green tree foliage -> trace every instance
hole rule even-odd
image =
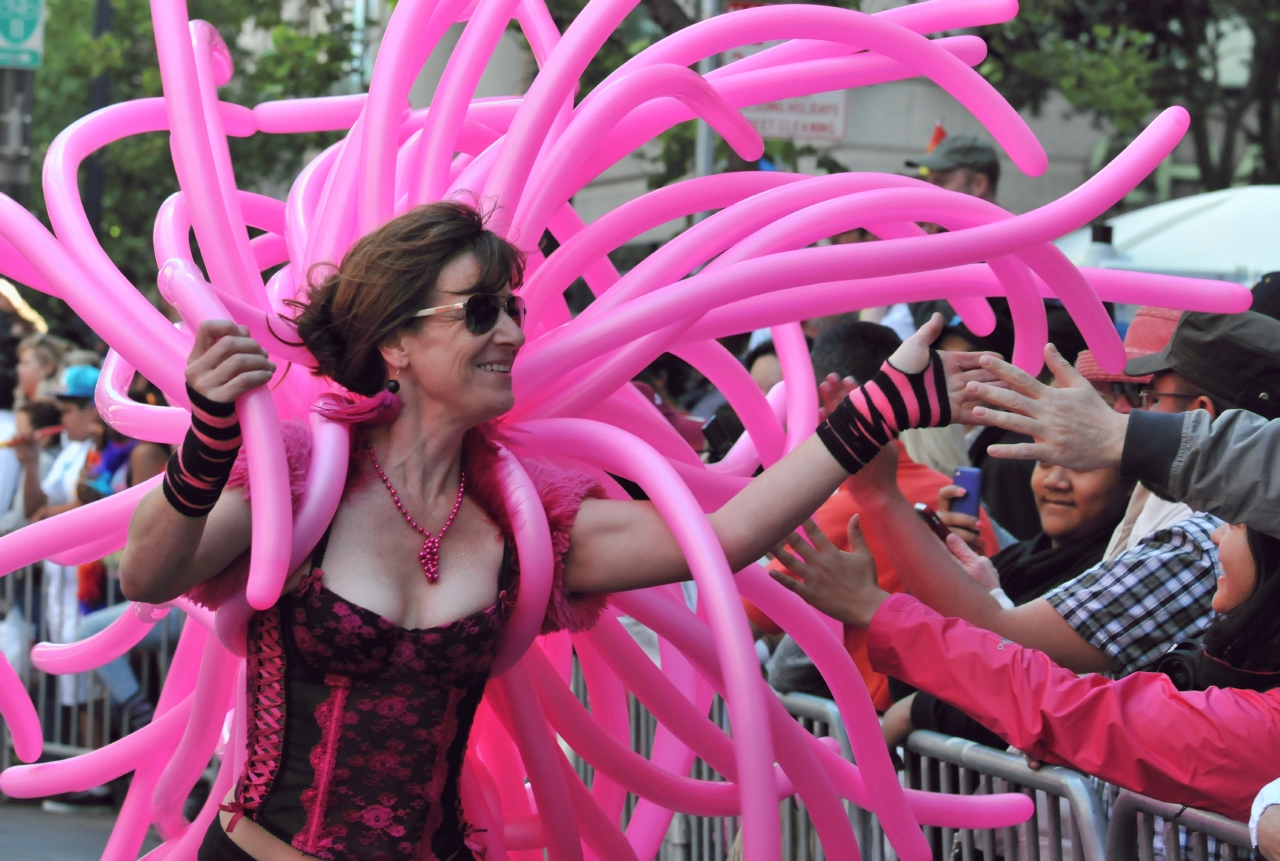
[[[1236,177],[1245,144],[1256,144],[1261,155],[1251,180],[1280,183],[1280,5],[1273,0],[1024,0],[1016,20],[980,30],[991,51],[981,70],[1016,108],[1038,110],[1050,92],[1059,91],[1074,108],[1113,125],[1123,140],[1137,131],[1154,110],[1178,103],[1191,114],[1190,136],[1204,189],[1226,188]],[[1224,53],[1232,42],[1230,35],[1245,29],[1252,35],[1252,48],[1245,38],[1247,80],[1238,81],[1223,77]]]
[[[49,0],[45,40],[45,62],[38,75],[32,134],[34,165],[40,165],[51,142],[63,129],[88,112],[90,83],[100,74],[110,75],[110,103],[162,95],[148,0],[112,0],[114,22],[108,34],[93,37],[95,0]],[[271,99],[328,94],[347,82],[350,32],[338,9],[323,1],[314,9],[303,4],[301,20],[283,20],[280,0],[189,0],[190,15],[213,23],[229,46],[236,64],[236,76],[220,93],[224,100],[250,105]],[[172,165],[167,132],[133,136],[104,148],[101,155],[104,180],[100,237],[108,256],[136,286],[155,300],[156,265],[151,240],[155,214],[164,200],[178,188]],[[332,142],[334,135],[301,135],[285,139],[260,134],[248,139],[232,139],[231,150],[239,187],[277,193],[302,165],[304,156]],[[61,303],[28,293],[30,300],[57,321],[68,315]],[[42,190],[33,184],[30,208],[47,223]],[[82,190],[87,168],[81,167]]]

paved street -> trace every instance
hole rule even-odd
[[[38,804],[10,802],[0,804],[0,857],[5,861],[97,861],[105,846],[115,819],[114,812],[65,814],[44,812]],[[153,831],[144,845],[143,852],[148,852],[160,843]]]

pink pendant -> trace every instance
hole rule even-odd
[[[411,527],[424,537],[423,547],[419,554],[419,562],[429,583],[436,583],[439,579],[440,548],[443,538],[456,517],[463,501],[465,486],[465,471],[460,473],[460,481],[458,493],[452,510],[438,534],[434,536],[418,524],[401,503],[397,492],[381,467],[371,446],[367,448],[374,468],[388,490],[396,507]]]

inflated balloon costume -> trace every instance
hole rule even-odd
[[[20,206],[0,195],[0,272],[63,299],[111,346],[96,397],[103,418],[129,437],[179,443],[191,423],[181,369],[200,320],[235,319],[281,361],[314,367],[284,321],[313,264],[339,261],[355,240],[413,206],[467,193],[495,212],[490,225],[528,253],[526,345],[514,367],[516,398],[488,464],[519,562],[519,596],[499,603],[503,630],[459,775],[459,803],[492,858],[653,858],[674,811],[743,818],[748,859],[779,857],[778,798],[799,793],[831,858],[858,857],[840,796],[875,812],[901,858],[929,857],[918,823],[985,828],[1023,821],[1032,810],[1025,796],[952,797],[900,789],[866,691],[831,625],[753,565],[734,576],[705,516],[815,430],[816,389],[799,320],[894,302],[946,297],[978,335],[995,326],[986,296],[1007,296],[1016,327],[1015,363],[1035,371],[1047,334],[1043,297],[1062,299],[1103,369],[1120,370],[1126,356],[1102,300],[1231,313],[1249,307],[1249,292],[1235,284],[1074,267],[1049,241],[1098,217],[1154,169],[1177,145],[1189,121],[1181,108],[1167,109],[1114,161],[1066,197],[1024,216],[902,176],[860,173],[813,177],[781,172],[734,173],[685,180],[641,196],[586,226],[568,200],[600,172],[675,123],[702,116],[745,159],[759,158],[763,142],[735,108],[764,101],[926,75],[970,110],[1026,174],[1043,173],[1047,156],[1020,116],[972,69],[986,53],[977,37],[926,35],[1007,20],[1017,12],[1013,0],[931,0],[875,14],[791,4],[742,10],[688,27],[643,51],[575,104],[576,83],[589,60],[636,3],[632,0],[592,0],[563,35],[540,0],[399,0],[385,33],[368,94],[237,106],[217,98],[234,71],[215,28],[189,19],[182,0],[151,2],[165,97],[116,104],[77,121],[50,146],[43,177],[53,236]],[[255,612],[276,608],[287,575],[319,546],[340,498],[350,453],[348,426],[311,409],[335,389],[331,381],[286,371],[237,402],[252,491],[252,553],[246,585],[211,610],[183,598],[176,603],[190,615],[151,725],[100,750],[61,762],[15,767],[0,775],[0,791],[24,798],[87,788],[131,771],[134,779],[104,858],[133,859],[152,822],[167,841],[150,858],[190,859],[265,730],[248,724],[246,642],[271,635]],[[614,596],[594,628],[539,636],[553,596],[556,530],[537,488],[541,458],[588,472],[609,495],[624,495],[609,473],[639,483],[671,526],[699,586],[696,613],[669,586]],[[77,168],[95,149],[134,134],[168,130],[181,191],[159,205],[154,235],[161,290],[185,322],[172,326],[115,268],[95,239],[77,192]],[[857,767],[799,728],[761,681],[739,597],[767,607],[823,671],[850,731]],[[731,402],[748,431],[723,461],[707,466],[628,380],[665,351],[702,371]],[[152,482],[0,537],[0,571],[48,558],[68,565],[97,559],[123,545],[130,514]],[[301,171],[284,202],[237,189],[226,137],[350,129]],[[79,644],[36,647],[32,660],[49,673],[82,672],[127,652],[166,609],[138,604],[104,632]],[[524,97],[473,99],[483,67],[512,17],[523,30],[540,70]],[[766,398],[716,337],[770,326],[787,383]],[[0,709],[24,762],[40,756],[42,732],[29,696],[8,664],[0,661]],[[606,253],[659,224],[718,209],[620,277]],[[468,21],[429,109],[407,110],[408,88],[447,27]],[[660,721],[651,759],[630,751],[625,694],[630,690]],[[662,638],[660,672],[619,627],[613,609],[641,620]],[[310,462],[292,483],[282,418],[310,424]],[[784,42],[701,77],[688,68],[707,55],[765,39]],[[222,763],[210,800],[192,823],[181,804],[215,752]],[[133,403],[125,392],[136,368],[180,407]],[[285,598],[303,612],[337,613],[335,598],[317,587]],[[584,709],[567,687],[572,647],[581,657],[593,709]],[[581,276],[599,299],[572,320],[562,292]],[[555,733],[598,770],[590,791],[569,770]],[[815,240],[863,226],[885,242],[809,248]],[[732,738],[705,717],[715,692],[728,701]],[[695,755],[728,779],[724,783],[687,778]],[[619,825],[627,791],[641,798],[624,832]],[[544,260],[536,244],[548,230],[561,246]],[[475,699],[486,667],[456,687]],[[209,280],[191,259],[190,231],[195,231]],[[949,232],[926,236],[916,222],[941,223]],[[328,852],[318,831],[311,852]]]

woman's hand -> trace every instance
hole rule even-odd
[[[946,545],[948,549],[969,575],[985,589],[989,592],[999,587],[998,573],[989,559],[974,552],[960,536],[953,534],[947,538]]]
[[[969,383],[1003,386],[1002,379],[981,363],[982,357],[995,354],[984,353],[943,351],[939,353],[942,360],[953,421],[965,424],[975,424],[972,410],[980,399],[974,396],[969,387]],[[930,345],[942,334],[943,322],[941,314],[935,313],[932,318],[899,346],[888,360],[893,367],[905,373],[918,373],[928,366]]]
[[[248,336],[248,329],[226,320],[204,321],[198,329],[186,370],[186,383],[199,394],[215,402],[230,403],[249,391],[269,382],[276,369],[275,364],[268,359],[266,351],[253,339]]]
[[[859,516],[855,514],[849,523],[848,530],[851,552],[841,551],[830,542],[812,520],[806,521],[803,528],[812,544],[806,542],[798,532],[794,532],[784,541],[775,546],[773,554],[787,569],[790,575],[774,571],[769,572],[776,580],[819,610],[844,623],[866,628],[880,605],[889,595],[878,586],[874,559],[863,541],[858,524]]]
[[[972,548],[975,553],[982,555],[984,549],[979,530],[979,518],[950,510],[951,500],[963,498],[968,494],[965,489],[955,485],[947,485],[939,490],[937,498],[937,513],[940,520],[956,535]]]

